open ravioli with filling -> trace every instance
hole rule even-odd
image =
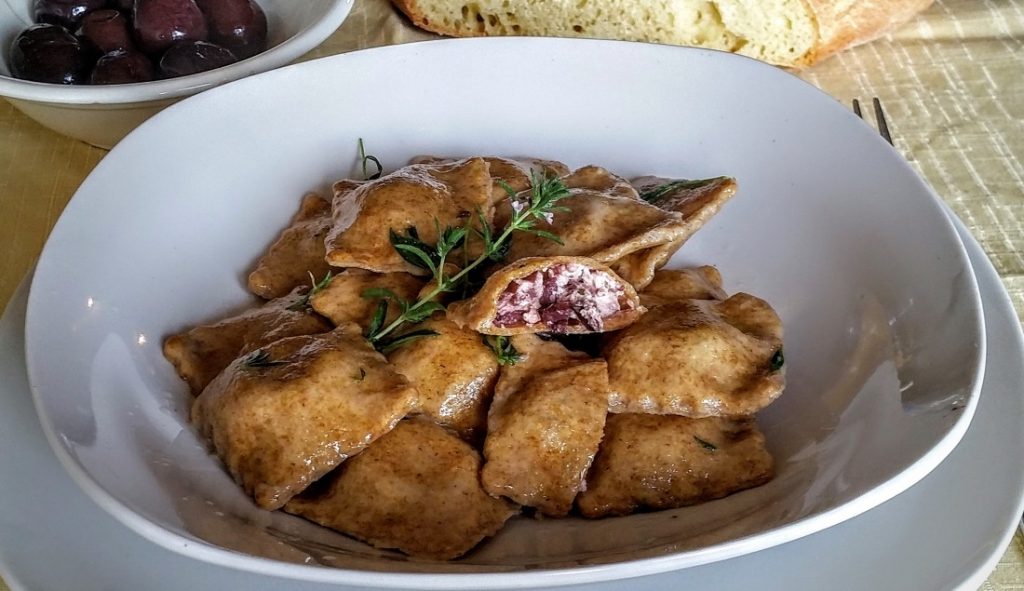
[[[633,287],[604,265],[583,257],[536,257],[518,260],[492,274],[473,298],[451,304],[447,315],[457,324],[489,335],[507,335],[542,332],[571,333],[603,332],[620,329],[634,322],[645,311]]]

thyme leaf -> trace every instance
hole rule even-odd
[[[698,436],[694,435],[694,439],[705,449],[710,452],[715,452],[718,448],[717,446],[703,439]]]
[[[770,360],[770,368],[772,372],[778,371],[784,366],[785,360],[782,347],[780,347],[773,355]]]
[[[250,354],[243,362],[243,366],[246,368],[263,368],[287,364],[287,361],[271,359],[268,352],[262,349],[257,349]]]
[[[365,299],[378,299],[378,303],[367,330],[367,338],[379,352],[383,346],[380,342],[389,307],[389,300],[401,308],[403,317],[411,306],[410,302],[387,288],[376,287],[364,290],[360,295]]]
[[[556,235],[552,233],[547,231],[534,229],[530,229],[528,232],[539,237],[548,239],[560,245],[564,245],[563,241]]]
[[[437,301],[432,300],[423,303],[423,304],[415,309],[410,309],[405,315],[407,321],[414,324],[419,323],[427,319],[436,312],[445,310],[445,307]]]
[[[473,228],[473,232],[479,237],[484,245],[492,245],[496,242],[491,226],[487,221],[485,216],[481,210],[477,208],[476,212],[479,228]],[[488,259],[494,262],[502,262],[506,257],[512,242],[509,240],[495,247],[486,250]],[[503,185],[508,186],[504,181],[498,181]],[[511,188],[506,189],[511,191]]]
[[[417,267],[430,271],[435,284],[442,285],[443,279],[444,267],[449,256],[454,251],[463,245],[469,228],[464,226],[456,227],[449,226],[442,230],[438,221],[435,218],[435,227],[439,242],[434,246],[430,246],[420,239],[418,232],[415,227],[407,228],[404,235],[396,233],[393,229],[389,229],[389,239],[393,247],[404,260]]]
[[[415,340],[425,337],[432,336],[439,334],[435,331],[427,329],[412,331],[387,340],[382,340],[378,342],[378,350],[382,353],[386,355],[403,346]]]
[[[482,340],[494,353],[500,365],[507,366],[516,365],[523,357],[515,348],[511,341],[511,338],[507,336],[495,336],[481,335]]]
[[[720,180],[725,177],[713,177],[715,178],[692,180],[686,179],[671,181],[652,187],[640,192],[640,198],[645,201],[651,203],[655,203],[659,201],[669,194],[681,189],[693,189],[708,185],[716,181]]]
[[[362,174],[365,180],[375,180],[380,178],[383,171],[383,167],[379,159],[372,155],[367,155],[364,148],[363,139],[358,137],[358,155],[361,164]],[[372,162],[376,167],[377,169],[376,173],[368,174],[367,165],[368,162]]]
[[[387,316],[389,304],[387,299],[380,298],[368,328],[368,334],[373,335],[377,334],[383,326],[383,324]],[[363,297],[367,297],[364,292]]]
[[[420,239],[418,232],[415,227],[410,226],[405,231],[405,235],[397,233],[393,229],[389,229],[389,239],[392,246],[405,261],[419,268],[430,270],[432,274],[436,274],[438,261],[432,256],[434,249]]]
[[[332,272],[328,271],[322,280],[317,281],[312,273],[308,271],[311,283],[311,288],[306,294],[295,302],[285,308],[293,311],[300,311],[309,307],[310,298],[329,286],[333,278]]]

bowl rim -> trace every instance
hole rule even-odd
[[[112,85],[78,85],[72,86],[29,81],[0,74],[0,96],[10,99],[24,100],[55,105],[125,105],[170,99],[194,94],[212,87],[283,66],[293,61],[316,47],[334,32],[348,16],[355,0],[331,0],[327,10],[314,22],[274,47],[251,57],[220,68],[182,77],[139,83]]]

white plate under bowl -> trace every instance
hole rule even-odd
[[[999,278],[983,251],[962,226],[958,227],[974,265],[983,299],[988,347],[984,383],[975,417],[959,445],[934,471],[896,498],[831,528],[770,549],[696,567],[622,581],[559,587],[566,591],[677,591],[681,589],[758,589],[762,591],[852,591],[895,589],[902,591],[977,590],[998,561],[1017,527],[1024,502],[1024,425],[1018,418],[1024,415],[1024,344],[1018,318]],[[196,561],[143,540],[97,507],[74,484],[52,454],[35,418],[24,365],[24,318],[28,287],[20,288],[0,320],[0,448],[6,451],[0,455],[0,574],[13,591],[144,589],[148,591],[222,591],[230,588],[251,591],[363,591],[367,588],[279,579]]]
[[[294,66],[225,86],[172,107],[131,134],[105,158],[77,192],[49,239],[33,281],[26,327],[28,373],[44,431],[71,475],[100,505],[141,534],[180,552],[219,564],[292,578],[352,584],[429,588],[508,588],[610,580],[702,564],[777,545],[848,519],[892,497],[929,473],[959,442],[975,409],[984,361],[984,331],[977,285],[962,245],[934,195],[895,152],[840,104],[784,72],[750,60],[717,52],[604,41],[532,39],[480,39],[434,42],[371,50]],[[786,325],[787,393],[760,416],[779,474],[768,485],[701,506],[597,521],[517,519],[478,550],[452,564],[414,561],[368,547],[289,515],[258,511],[207,453],[186,421],[189,395],[159,351],[164,336],[252,304],[243,287],[247,269],[290,217],[302,193],[352,173],[358,137],[392,169],[421,153],[536,155],[579,165],[596,162],[626,176],[647,173],[698,178],[728,174],[739,179],[740,194],[685,246],[672,265],[715,263],[723,272],[729,291],[748,291],[772,301]]]

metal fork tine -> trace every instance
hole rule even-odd
[[[890,145],[894,145],[882,107],[879,99],[876,97],[872,99],[877,127],[879,133]],[[852,106],[855,115],[864,120],[859,99],[852,99]]]
[[[873,100],[874,111],[879,131],[882,136],[890,145],[894,145],[888,127],[882,107],[879,99],[876,96]]]

